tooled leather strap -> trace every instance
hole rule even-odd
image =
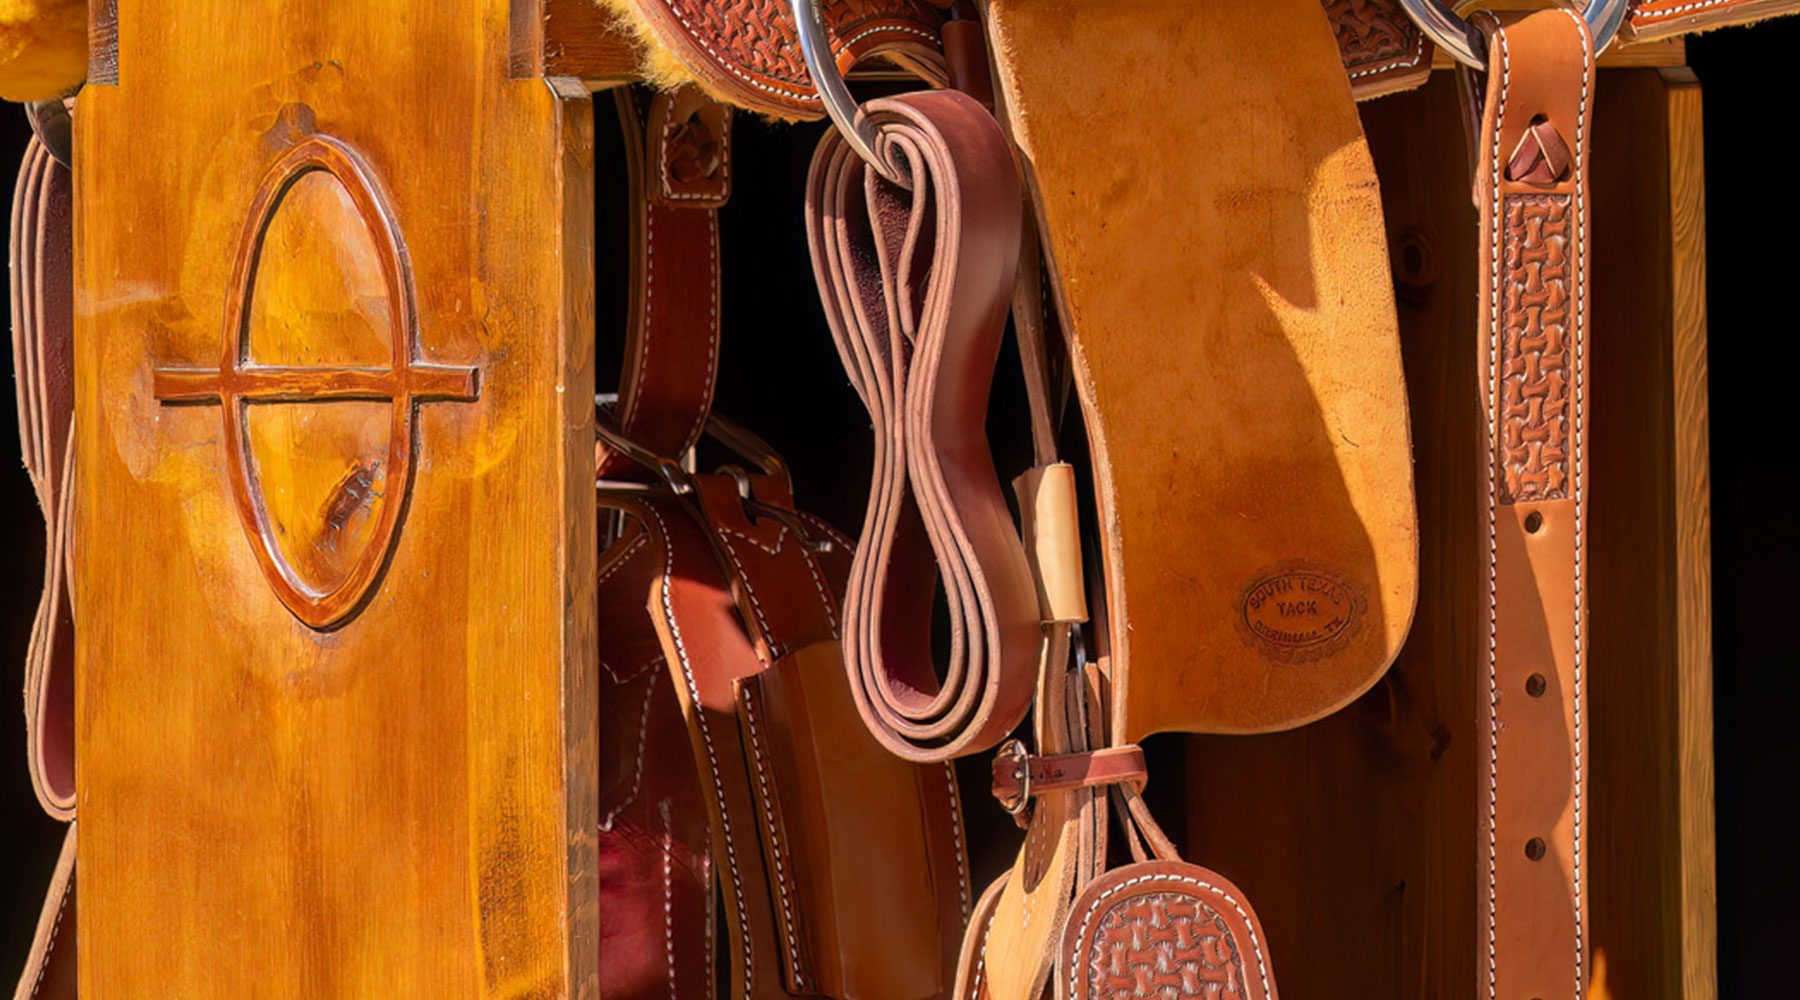
[[[1479,334],[1483,406],[1488,425],[1484,560],[1488,595],[1482,709],[1485,780],[1480,798],[1481,995],[1496,1000],[1573,1000],[1584,995],[1588,978],[1584,849],[1586,735],[1583,679],[1586,351],[1588,316],[1587,168],[1594,57],[1588,29],[1579,14],[1557,8],[1520,17],[1479,16],[1476,23],[1488,37],[1488,69],[1476,157],[1475,196],[1481,212],[1483,288]]]
[[[13,349],[23,458],[46,521],[45,585],[29,641],[24,674],[29,771],[41,806],[55,818],[72,821],[75,805],[73,734],[73,635],[68,586],[73,476],[73,294],[71,189],[69,172],[34,138],[28,146],[15,193],[11,223]],[[71,822],[15,996],[21,998],[62,998],[75,996],[74,886],[75,840]]]
[[[915,760],[942,759],[991,747],[1020,721],[1032,701],[1040,640],[1039,611],[1031,571],[995,474],[984,430],[986,403],[1014,282],[1020,235],[1020,191],[1007,143],[989,112],[963,94],[944,90],[873,101],[864,110],[880,131],[879,149],[911,182],[911,191],[884,181],[833,134],[820,144],[808,179],[807,222],[815,274],[840,357],[875,426],[875,462],[869,507],[851,576],[844,622],[844,655],[859,709],[871,731],[893,752]],[[951,622],[952,645],[944,669],[935,673],[932,643],[933,575],[926,551],[934,555]]]

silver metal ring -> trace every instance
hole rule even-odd
[[[1474,41],[1476,32],[1470,24],[1439,0],[1401,0],[1401,5],[1428,37],[1460,63],[1478,70],[1486,70],[1485,53],[1481,52]],[[1611,43],[1629,12],[1629,0],[1588,0],[1582,14],[1590,30],[1596,55]]]
[[[890,182],[902,183],[901,179],[876,153],[877,130],[860,109],[837,66],[823,22],[820,0],[790,0],[803,57],[826,112],[844,140],[869,166]]]

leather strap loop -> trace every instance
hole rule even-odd
[[[1009,146],[992,116],[966,95],[946,90],[873,101],[864,109],[879,131],[878,150],[911,189],[885,182],[835,135],[827,135],[815,156],[809,180],[807,216],[814,267],[828,319],[847,372],[869,411],[875,434],[875,465],[869,506],[849,585],[845,614],[845,658],[859,708],[868,727],[891,751],[913,760],[939,760],[992,747],[1022,719],[1032,700],[1041,637],[1035,582],[995,473],[984,431],[988,395],[1014,284],[1020,239],[1021,194]],[[918,558],[928,541],[951,620],[951,650],[941,669],[932,670],[932,565]]]
[[[1026,753],[1022,743],[1011,741],[996,754],[992,766],[992,794],[1010,812],[1021,812],[1033,797],[1047,793],[1120,784],[1141,788],[1147,781],[1147,770],[1141,748],[1134,743],[1086,752],[1036,755]]]

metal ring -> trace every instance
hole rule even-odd
[[[899,184],[904,182],[881,158],[875,150],[878,131],[861,111],[837,65],[822,18],[820,0],[789,0],[803,57],[826,113],[848,146],[873,169],[888,181]]]
[[[1478,70],[1486,70],[1485,54],[1476,43],[1477,31],[1473,26],[1439,0],[1401,0],[1401,5],[1428,37],[1460,63]],[[1629,0],[1588,0],[1582,14],[1590,30],[1596,55],[1611,43],[1629,12]]]

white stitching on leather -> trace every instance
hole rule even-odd
[[[674,182],[668,172],[668,158],[660,154],[666,149],[669,139],[677,122],[673,114],[666,114],[658,149],[658,171],[663,196],[670,201],[711,201],[721,197],[704,192],[676,193]],[[730,177],[730,145],[732,110],[729,106],[724,106],[725,133],[720,137],[721,155],[721,174],[719,180],[725,191],[729,193]]]
[[[664,542],[664,570],[659,590],[668,628],[680,662],[693,707],[694,715],[707,756],[715,793],[719,803],[719,815],[731,876],[731,886],[741,923],[746,920],[744,899],[730,827],[729,810],[725,808],[723,782],[692,667],[678,623],[673,612],[670,582],[673,575],[673,549],[666,523],[657,507],[647,505],[644,509],[656,520]],[[749,934],[745,933],[740,941],[744,964],[744,997],[750,998],[754,967]],[[709,917],[709,940],[711,936],[711,922]]]
[[[1396,69],[1417,67],[1422,61],[1425,51],[1424,37],[1422,33],[1417,34],[1408,54],[1396,58],[1381,64],[1349,73],[1348,78],[1352,80],[1385,72]]]
[[[663,860],[662,869],[664,893],[664,905],[665,954],[668,964],[668,983],[670,1000],[680,1000],[676,988],[678,975],[674,942],[673,897],[673,853],[674,843],[671,818],[665,802],[659,811],[662,815],[665,829],[662,846]]]
[[[958,868],[958,885],[963,921],[967,921],[971,913],[971,902],[969,892],[969,877],[966,855],[963,845],[963,821],[960,809],[959,793],[953,766],[945,762],[943,768],[952,814],[952,829]]]
[[[1575,441],[1573,458],[1575,478],[1574,573],[1574,681],[1573,690],[1574,746],[1573,873],[1575,945],[1575,998],[1584,996],[1583,858],[1582,824],[1584,807],[1582,795],[1584,787],[1582,717],[1583,670],[1582,627],[1583,599],[1583,529],[1585,520],[1584,345],[1587,333],[1587,275],[1586,190],[1584,141],[1594,50],[1585,19],[1565,8],[1584,40],[1583,78],[1577,125],[1575,192],[1578,260],[1573,263],[1576,282],[1574,391],[1575,411]]]
[[[707,346],[704,352],[706,364],[703,398],[709,403],[697,412],[682,438],[683,442],[696,442],[705,425],[714,391],[718,357],[718,344],[720,333],[720,247],[717,211],[708,211],[709,257],[711,261],[708,278],[709,305]]]
[[[630,541],[622,551],[603,569],[596,576],[596,585],[604,584],[608,579],[614,575],[642,550],[647,543],[647,537],[641,534]]]
[[[1105,901],[1133,886],[1144,882],[1163,881],[1193,885],[1216,894],[1231,906],[1241,918],[1250,936],[1251,947],[1257,963],[1264,999],[1271,995],[1265,958],[1253,919],[1243,906],[1224,889],[1194,877],[1163,873],[1141,875],[1125,880],[1101,893],[1090,903],[1078,928],[1076,941],[1078,946],[1087,939],[1087,929],[1093,918]],[[1076,997],[1080,964],[1072,961],[1069,973],[1069,997]]]
[[[1646,10],[1641,5],[1633,14],[1631,19],[1634,23],[1641,18],[1648,20],[1656,20],[1688,12],[1722,6],[1740,2],[1740,0],[1696,0],[1670,8]],[[1654,0],[1645,6],[1654,6]]]
[[[1487,443],[1487,566],[1488,590],[1487,643],[1488,725],[1487,740],[1489,774],[1486,831],[1487,904],[1486,913],[1488,997],[1492,1000],[1497,996],[1497,857],[1498,739],[1499,735],[1497,661],[1497,481],[1499,457],[1497,446],[1491,435]],[[1501,307],[1501,212],[1500,133],[1504,123],[1510,86],[1510,53],[1504,31],[1495,31],[1492,36],[1498,44],[1501,60],[1502,80],[1490,151],[1489,335],[1484,380],[1490,429],[1499,425],[1501,400],[1495,384]]]
[[[764,763],[760,725],[757,721],[754,706],[755,689],[749,685],[740,687],[747,723],[750,747],[755,765],[758,784],[762,793],[763,808],[767,821],[762,824],[769,838],[775,866],[775,881],[784,918],[784,930],[796,985],[802,992],[807,989],[806,978],[800,961],[795,933],[796,920],[790,898],[791,888],[785,849],[780,833],[779,805],[770,786]]]
[[[629,792],[606,815],[600,822],[598,828],[602,833],[611,831],[618,814],[634,801],[641,790],[642,778],[647,755],[647,730],[648,718],[655,689],[654,680],[646,684],[640,716],[632,781]],[[603,669],[616,678],[612,671],[602,662]],[[664,658],[658,657],[651,663],[665,663]]]
[[[34,998],[39,995],[44,976],[55,955],[55,944],[68,901],[72,894],[71,887],[65,882],[51,931],[45,946],[29,997]]]
[[[706,38],[705,33],[690,22],[678,5],[671,4],[667,8],[683,26],[689,41],[696,43],[721,67],[734,76],[751,86],[769,93],[798,100],[809,105],[822,104],[815,88],[793,87],[780,87],[757,80],[719,53]],[[873,33],[891,31],[916,35],[936,44],[941,44],[940,36],[919,28],[902,25],[878,25],[840,42],[833,50],[834,57],[839,56],[857,41]]]

